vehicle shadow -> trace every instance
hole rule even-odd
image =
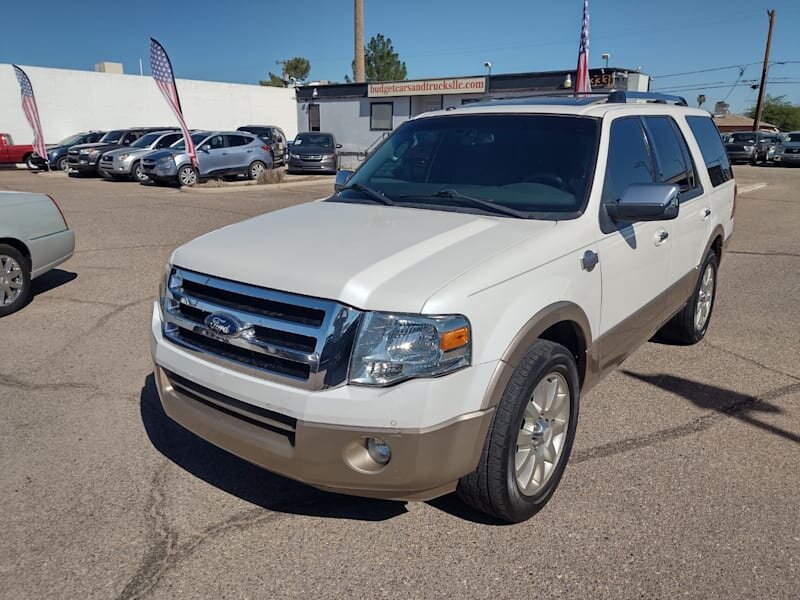
[[[153,373],[147,376],[140,394],[140,415],[146,432],[153,446],[167,458],[183,469],[207,483],[241,499],[274,512],[366,521],[380,521],[387,520],[407,512],[405,503],[367,499],[325,492],[269,472],[247,462],[207,442],[173,421],[164,411],[157,393]]]
[[[77,273],[56,268],[38,277],[31,282],[31,303],[38,296],[46,293],[70,282],[77,278]]]
[[[667,374],[645,375],[621,368],[623,374],[682,397],[701,409],[715,411],[788,440],[800,445],[800,435],[765,422],[755,417],[757,413],[774,414],[784,413],[781,408],[768,402],[775,394],[767,394],[765,398],[761,398]],[[790,393],[796,389],[800,390],[800,383],[776,390],[780,393]]]

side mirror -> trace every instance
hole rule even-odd
[[[342,144],[337,143],[335,146],[336,149],[340,149],[342,148]]]
[[[669,184],[631,184],[618,201],[604,203],[608,215],[614,220],[629,221],[655,221],[676,219],[679,212],[679,204],[678,197],[680,190],[677,185]]]
[[[345,186],[347,182],[352,175],[354,171],[350,170],[339,170],[337,172],[334,184],[334,191],[337,192],[341,191]]]
[[[205,144],[201,146],[200,150],[204,152],[209,152],[211,148],[211,146],[207,144]]]

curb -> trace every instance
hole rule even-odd
[[[274,189],[279,190],[306,186],[311,182],[334,185],[335,176],[327,176],[323,178],[316,176],[309,176],[305,177],[301,176],[302,178],[274,184],[259,184],[255,182],[248,181],[240,182],[227,182],[217,187],[190,187],[182,186],[179,188],[181,192],[192,193],[196,193],[217,194],[221,192],[235,192],[254,191],[258,189],[265,191]]]

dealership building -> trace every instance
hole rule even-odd
[[[454,108],[475,102],[538,95],[569,94],[573,87],[575,70],[505,74],[471,77],[457,77],[389,82],[332,84],[309,84],[296,89],[298,131],[322,131],[332,133],[342,146],[342,166],[349,168],[355,167],[365,155],[399,125],[413,117],[429,111]],[[590,70],[590,79],[593,90],[604,93],[614,90],[649,91],[650,78],[637,70],[610,67]]]

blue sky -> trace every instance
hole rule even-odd
[[[110,3],[93,0],[40,0],[32,5],[11,1],[2,7],[3,34],[0,38],[0,62],[90,70],[100,60],[123,62],[127,73],[138,73],[138,59],[143,58],[147,74],[148,37],[154,36],[168,49],[177,77],[252,83],[279,69],[274,61],[300,55],[311,59],[313,79],[343,80],[352,60],[352,0],[259,1],[251,0]],[[636,68],[656,77],[653,89],[678,90],[693,102],[699,93],[706,93],[708,105],[726,97],[735,111],[750,107],[756,96],[747,83],[759,77],[765,42],[767,26],[766,8],[776,8],[777,16],[771,59],[787,63],[771,66],[769,92],[800,104],[800,0],[591,0],[591,67],[602,66],[601,53],[610,52],[612,66]],[[492,60],[494,73],[573,68],[576,62],[582,0],[439,0],[392,2],[385,0],[365,0],[365,38],[380,32],[392,39],[412,78],[484,73],[483,61]],[[663,76],[721,67],[731,67],[689,75]],[[745,67],[740,84],[732,87],[739,77],[738,64]]]

